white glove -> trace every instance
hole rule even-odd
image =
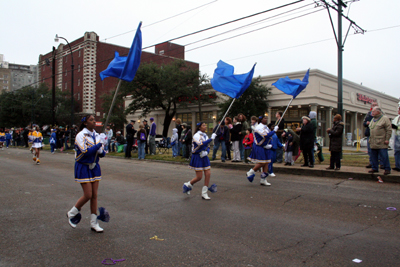
[[[272,147],[272,145],[270,144],[266,145],[263,147],[266,149],[271,149]]]
[[[276,127],[275,125],[274,130],[276,133],[279,129],[279,127],[277,126]]]
[[[102,146],[98,149],[97,153],[98,151],[98,154],[102,154],[103,152],[103,146]]]
[[[202,158],[208,155],[208,152],[206,151],[201,151],[200,154],[201,159]]]
[[[107,136],[103,133],[102,133],[99,135],[100,139],[100,143],[105,144],[107,144]]]
[[[215,133],[214,132],[211,136],[211,139],[214,140],[216,138],[217,134]]]

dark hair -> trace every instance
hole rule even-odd
[[[258,118],[256,116],[252,116],[251,119],[251,120],[258,121]]]
[[[241,122],[238,117],[239,116],[234,116],[236,117],[232,118],[238,122]]]
[[[90,114],[88,115],[87,115],[83,117],[82,116],[81,123],[81,124],[79,128],[79,131],[81,131],[87,126],[83,123],[87,122],[87,120],[91,117],[89,116],[94,116]]]
[[[198,124],[197,122],[196,129],[196,133],[199,131],[201,126],[204,122],[199,122]]]
[[[249,133],[252,133],[252,129],[250,128],[245,129],[249,131]]]
[[[283,112],[281,111],[277,111],[276,114],[277,112],[280,116],[281,118],[283,114]]]
[[[248,119],[246,117],[243,113],[239,113],[238,116],[238,117],[242,116],[243,118],[244,119],[240,120],[240,122],[244,122]]]
[[[269,123],[268,126],[269,129],[271,129],[271,127],[275,124],[273,123]]]
[[[260,116],[258,120],[259,125],[260,124],[262,120],[266,117],[268,116]]]
[[[225,120],[228,120],[228,124],[232,124],[232,119],[230,117],[226,117]]]

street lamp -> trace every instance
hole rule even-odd
[[[72,134],[72,127],[74,119],[74,66],[72,50],[70,44],[66,38],[60,36],[59,37],[57,33],[54,40],[55,42],[59,42],[59,39],[62,39],[66,41],[69,47],[71,56],[72,63],[71,64],[71,119],[69,127],[70,131],[70,142],[71,148],[73,147]]]

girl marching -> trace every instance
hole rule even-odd
[[[205,132],[207,128],[206,124],[202,122],[198,122],[196,129],[196,133],[193,137],[192,146],[192,155],[190,163],[188,168],[195,170],[196,175],[197,176],[190,181],[183,184],[183,193],[189,194],[193,187],[193,185],[201,180],[204,172],[205,179],[204,184],[201,195],[204,200],[210,200],[210,198],[207,194],[208,190],[213,193],[217,191],[215,183],[209,187],[211,172],[210,161],[208,157],[208,154],[210,150],[209,145],[211,141],[215,139],[216,135],[217,134],[213,133],[210,139]]]
[[[247,179],[251,182],[253,182],[255,176],[255,172],[262,168],[263,171],[261,175],[260,185],[267,186],[272,185],[266,181],[267,176],[268,178],[268,165],[271,161],[271,153],[270,149],[272,148],[271,138],[275,133],[278,129],[278,126],[275,126],[273,131],[270,131],[267,125],[268,121],[268,117],[263,117],[260,121],[253,134],[254,136],[254,142],[251,153],[248,159],[254,163],[256,163],[255,167],[251,169],[247,172]]]
[[[108,222],[109,218],[108,212],[104,208],[100,208],[100,215],[97,217],[97,195],[100,179],[101,181],[101,169],[99,163],[99,158],[106,156],[103,147],[107,142],[104,134],[98,135],[94,129],[96,123],[93,115],[86,115],[81,121],[80,131],[77,135],[75,141],[75,181],[81,184],[83,191],[83,196],[79,198],[76,204],[71,210],[67,212],[68,222],[72,228],[76,228],[81,218],[80,211],[84,204],[90,200],[90,207],[91,213],[90,220],[91,230],[100,233],[104,231],[99,225],[97,219]]]
[[[33,159],[36,163],[38,165],[40,164],[40,160],[39,158],[40,154],[40,150],[42,147],[42,142],[43,138],[42,134],[39,130],[39,128],[38,126],[34,126],[33,131],[29,136],[30,140],[32,143]]]

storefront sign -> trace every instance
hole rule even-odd
[[[364,104],[369,103],[375,102],[378,100],[374,99],[373,99],[365,95],[364,95],[357,93],[357,100],[360,101],[364,102]]]
[[[96,122],[96,126],[103,126],[102,122]]]

